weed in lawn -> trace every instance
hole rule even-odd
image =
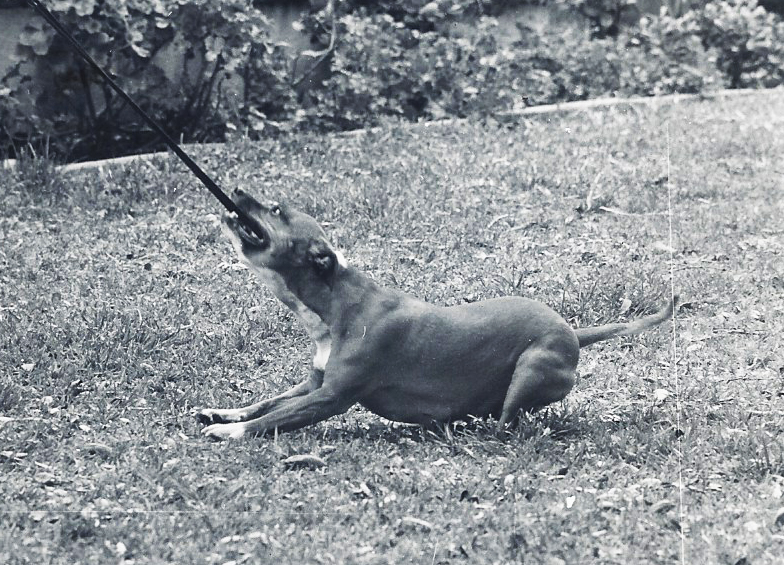
[[[41,205],[53,206],[59,204],[70,190],[58,171],[56,163],[44,156],[39,156],[29,153],[23,153],[13,169],[0,170],[0,180],[6,188],[6,195],[3,199],[11,206],[28,205],[32,203],[37,203]]]

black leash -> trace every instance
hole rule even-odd
[[[176,154],[228,211],[236,213],[241,222],[261,239],[265,240],[266,236],[258,224],[240,209],[236,205],[221,189],[180,147],[163,129],[160,125],[147,114],[111,77],[89,54],[47,8],[38,0],[27,0],[28,4],[34,9],[49,23],[94,70],[100,74],[108,85],[136,111],[139,115],[155,132],[159,134],[168,147]]]

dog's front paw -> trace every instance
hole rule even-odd
[[[213,410],[197,408],[192,410],[191,415],[201,424],[210,424],[215,423],[213,420]]]
[[[226,410],[203,408],[198,408],[193,410],[193,415],[199,423],[206,425],[211,424],[217,424],[228,423],[232,421],[226,413]]]
[[[238,439],[244,437],[246,431],[244,423],[229,423],[227,424],[215,424],[208,426],[202,430],[202,433],[209,438],[217,440]]]

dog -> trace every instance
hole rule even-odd
[[[471,417],[495,417],[501,428],[513,423],[522,411],[533,411],[564,398],[573,387],[580,348],[602,340],[639,333],[673,317],[675,298],[657,312],[632,322],[572,329],[565,320],[545,304],[521,297],[501,297],[449,307],[434,306],[400,291],[384,288],[347,263],[343,255],[331,246],[322,227],[313,217],[280,203],[262,203],[239,189],[231,198],[255,225],[246,227],[233,213],[224,214],[222,225],[239,257],[300,320],[315,344],[310,377],[282,394],[239,409],[198,409],[195,414],[208,438],[225,439],[295,430],[343,413],[356,403],[389,420],[425,425]]]

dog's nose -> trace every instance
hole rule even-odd
[[[235,188],[232,194],[235,196],[245,196],[246,194],[243,190],[239,188]]]

